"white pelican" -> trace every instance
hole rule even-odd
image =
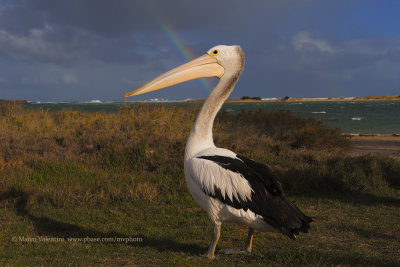
[[[125,97],[141,94],[160,89],[197,78],[216,77],[220,79],[218,84],[208,97],[198,115],[186,145],[184,157],[184,171],[188,188],[193,198],[208,214],[214,225],[213,237],[206,254],[207,258],[213,258],[217,242],[220,236],[220,230],[222,222],[232,222],[248,226],[248,237],[245,252],[250,253],[252,248],[252,242],[254,230],[270,232],[279,232],[293,239],[301,232],[307,232],[310,227],[311,218],[303,214],[296,206],[285,199],[280,183],[267,166],[244,157],[226,149],[216,147],[213,142],[212,129],[215,116],[235,86],[244,67],[244,55],[240,46],[227,46],[219,45],[212,48],[204,55],[172,70],[160,76],[143,86],[132,92],[125,94]]]

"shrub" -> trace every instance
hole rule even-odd
[[[56,205],[66,205],[70,202],[95,204],[110,201],[126,201],[131,200],[158,201],[162,198],[172,198],[178,194],[188,194],[183,177],[183,156],[185,144],[199,108],[185,107],[167,107],[156,105],[123,106],[118,113],[111,114],[95,113],[81,113],[74,111],[23,110],[12,106],[1,106],[0,121],[0,194],[13,189],[22,190],[33,195],[32,201],[48,201]],[[400,185],[400,161],[378,156],[350,157],[339,151],[347,146],[347,142],[338,129],[331,128],[314,119],[299,118],[286,111],[267,112],[262,110],[255,111],[221,112],[216,118],[214,128],[214,138],[217,146],[227,148],[270,166],[282,181],[285,191],[291,194],[310,194],[375,191],[387,191]]]

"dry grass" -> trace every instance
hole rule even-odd
[[[154,200],[157,190],[162,190],[158,180],[147,178],[162,174],[181,175],[184,145],[199,108],[152,106],[148,105],[124,106],[117,114],[93,113],[80,113],[76,111],[67,111],[25,110],[17,105],[7,104],[0,107],[0,165],[4,172],[17,172],[25,174],[13,178],[24,177],[18,184],[34,184],[41,185],[39,190],[47,191],[46,186],[64,186],[63,190],[52,197],[61,201],[65,196],[74,200],[73,192],[83,192],[83,196],[95,202],[105,198],[110,200],[143,198],[149,200]],[[244,111],[232,114],[223,112],[215,119],[214,136],[216,144],[268,164],[279,175],[289,191],[294,187],[299,192],[369,191],[386,190],[393,184],[398,185],[397,178],[393,178],[399,171],[399,163],[389,158],[367,156],[355,158],[345,156],[341,151],[348,146],[347,139],[341,135],[339,129],[329,128],[313,118],[299,118],[286,111],[268,112],[258,111]],[[9,186],[7,179],[3,189]],[[330,183],[329,187],[325,188],[326,183]],[[128,187],[118,186],[120,183]],[[37,192],[37,188],[31,190]]]
[[[0,257],[18,265],[33,264],[23,259],[28,258],[41,265],[52,255],[59,255],[60,260],[52,261],[54,265],[68,265],[75,254],[73,262],[79,265],[118,262],[129,264],[186,264],[203,265],[209,262],[187,262],[185,255],[202,252],[205,248],[211,228],[207,217],[192,200],[187,190],[182,171],[184,146],[199,108],[139,105],[123,107],[118,113],[111,114],[68,111],[25,110],[15,104],[0,105],[0,208],[4,214],[0,219],[5,227],[0,233]],[[229,257],[226,264],[293,265],[358,265],[373,265],[385,262],[385,256],[389,257],[389,265],[397,261],[398,217],[390,215],[398,208],[400,180],[400,161],[383,156],[371,155],[360,157],[349,157],[342,150],[349,145],[337,129],[332,129],[313,119],[297,118],[287,112],[244,112],[222,113],[215,119],[214,134],[216,144],[269,165],[280,178],[287,195],[316,220],[313,233],[294,243],[287,243],[283,237],[263,235],[257,240],[255,254],[249,258]],[[10,242],[13,236],[41,235],[73,237],[98,236],[130,236],[134,233],[142,236],[147,241],[137,247],[101,244],[94,246],[86,244],[36,244],[36,249],[30,245]],[[240,245],[237,237],[246,235],[240,227],[227,225],[220,246],[230,247]],[[264,245],[277,248],[265,252]],[[350,240],[349,236],[355,237],[351,244],[343,245]],[[366,215],[374,219],[361,222]],[[362,258],[363,252],[374,256]]]

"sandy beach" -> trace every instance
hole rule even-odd
[[[383,154],[397,158],[400,158],[400,136],[351,136],[350,139],[351,147],[347,154],[354,156],[358,156],[370,153],[378,153]]]

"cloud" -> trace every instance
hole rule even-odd
[[[240,27],[244,22],[253,20],[251,16],[262,14],[267,18],[271,16],[278,16],[292,5],[296,7],[303,5],[294,0],[269,1],[255,0],[250,3],[244,0],[196,1],[176,0],[172,2],[160,0],[120,0],[116,1],[100,0],[88,0],[82,1],[78,0],[62,1],[58,2],[50,0],[32,0],[28,1],[12,0],[22,4],[22,6],[33,12],[45,14],[48,23],[84,29],[103,35],[111,36],[128,34],[134,31],[147,30],[154,30],[158,23],[173,24],[181,30],[206,29],[221,29],[226,30]]]
[[[1,49],[0,56],[8,58],[15,60],[29,60],[30,58],[37,59],[41,61],[59,61],[63,56],[57,43],[51,43],[44,40],[43,37],[49,29],[40,30],[42,29],[31,29],[27,35],[18,35],[7,32],[3,30],[0,30],[0,45]]]
[[[269,1],[260,0],[248,1],[243,0],[197,1],[176,0],[172,1],[152,0],[76,0],[64,1],[42,0],[0,0],[0,71],[1,75],[0,86],[1,98],[5,96],[43,100],[50,99],[75,100],[80,98],[89,99],[119,99],[127,89],[137,88],[158,75],[186,61],[178,42],[191,49],[194,55],[201,55],[215,44],[238,44],[243,47],[246,57],[245,70],[233,94],[235,98],[243,95],[276,96],[318,96],[361,95],[385,88],[384,94],[390,94],[398,90],[400,57],[400,33],[383,38],[368,34],[369,28],[362,30],[353,15],[352,4],[344,4],[339,1],[293,0]],[[141,97],[204,98],[208,93],[197,81]]]
[[[80,64],[85,60],[124,64],[137,63],[143,63],[146,59],[145,55],[135,50],[136,47],[134,39],[130,38],[113,39],[89,34],[85,32],[76,31],[72,33],[67,30],[59,29],[55,29],[51,26],[47,25],[42,29],[31,29],[27,34],[23,35],[11,33],[0,29],[0,58],[6,58],[18,61],[33,62],[46,62],[61,65],[73,65]]]
[[[292,45],[293,43],[295,49],[300,51],[305,50],[314,50],[316,49],[322,52],[333,53],[335,53],[337,50],[330,44],[327,41],[319,39],[315,39],[311,38],[309,33],[307,32],[301,32],[297,34],[292,38]]]
[[[306,32],[301,32],[292,37],[292,43],[294,51],[298,56],[301,61],[305,64],[317,64],[319,68],[328,69],[332,71],[345,70],[355,70],[359,68],[376,64],[380,62],[390,62],[394,63],[398,61],[398,57],[400,50],[400,38],[398,37],[382,39],[378,40],[374,39],[354,39],[343,41],[329,41],[312,37],[310,33]]]
[[[399,37],[381,39],[367,38],[344,40],[328,40],[305,31],[299,31],[289,38],[284,38],[270,34],[268,38],[261,38],[257,40],[259,46],[246,50],[246,68],[237,89],[234,93],[236,97],[252,94],[268,97],[289,95],[294,97],[345,96],[387,94],[398,94],[400,62],[396,56],[399,52],[400,42]]]

